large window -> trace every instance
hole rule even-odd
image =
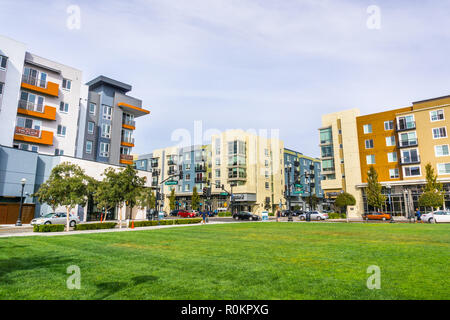
[[[245,166],[246,164],[246,160],[245,156],[235,155],[233,156],[229,156],[228,159],[228,166]]]
[[[414,166],[412,167],[405,167],[404,170],[404,176],[407,177],[414,177],[421,176],[421,171],[420,166]]]
[[[100,145],[100,156],[103,157],[109,157],[110,144],[108,143],[101,142]]]
[[[389,136],[391,137],[386,137],[386,146],[390,147],[395,146],[396,142],[395,136]]]
[[[334,160],[332,159],[328,160],[322,160],[322,169],[324,173],[330,172],[334,172],[335,170],[334,164]]]
[[[414,132],[402,133],[400,135],[400,139],[399,143],[401,147],[415,146],[419,143],[418,142],[415,130]]]
[[[103,119],[110,120],[112,119],[112,108],[111,106],[103,105]]]
[[[68,113],[69,108],[69,104],[62,101],[60,103],[60,109],[59,107],[60,112],[67,113]]]
[[[435,146],[435,155],[438,157],[449,156],[449,145],[439,145]]]
[[[384,125],[385,131],[389,131],[394,129],[394,122],[392,121],[388,121],[384,122]]]
[[[364,134],[368,134],[372,133],[372,126],[371,124],[367,124],[363,126]]]
[[[403,130],[414,129],[416,126],[413,115],[410,115],[406,116],[398,117],[397,122],[398,120],[398,128],[399,130]]]
[[[389,171],[391,180],[392,179],[398,179],[399,177],[399,169],[397,168],[393,169],[390,169]]]
[[[388,153],[388,161],[389,163],[398,162],[397,156],[397,152],[391,152],[393,153]]]
[[[107,124],[102,124],[102,137],[106,138],[110,138],[111,134],[111,125]]]
[[[237,155],[235,154],[245,155],[246,153],[246,143],[242,141],[236,140],[238,141],[232,141],[228,143],[228,154],[231,155]]]
[[[420,158],[418,153],[418,149],[412,149],[408,150],[403,150],[402,153],[402,157],[401,162],[404,164],[411,164],[416,163],[420,161]]]
[[[69,91],[71,90],[71,80],[67,79],[64,78],[62,82],[62,88]]]
[[[44,108],[44,97],[35,95],[35,94],[24,91],[21,91],[19,106],[20,108],[32,111],[43,112]]]
[[[372,149],[374,148],[374,144],[373,139],[368,139],[370,140],[365,140],[365,148],[368,149]]]
[[[434,111],[431,111],[430,114],[430,118],[432,122],[444,120],[444,111],[442,110],[438,110]]]
[[[440,128],[434,128],[433,131],[433,138],[436,139],[446,138],[447,136],[447,134],[446,127],[442,127]]]
[[[35,120],[21,117],[17,117],[16,124],[17,127],[32,129],[39,130],[41,129],[42,122],[39,120]]]
[[[375,155],[367,155],[366,158],[367,165],[371,165],[375,164]]]
[[[320,143],[323,144],[332,144],[332,128],[327,128],[325,129],[321,129],[320,132]]]
[[[441,175],[446,175],[450,174],[450,163],[442,163],[437,165],[438,169],[438,174]]]
[[[329,145],[327,146],[322,146],[321,149],[322,157],[325,158],[329,157],[333,157],[333,146]]]

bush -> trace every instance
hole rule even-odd
[[[179,224],[194,224],[199,223],[203,220],[200,218],[194,218],[192,219],[179,219],[175,220],[175,224],[181,225]]]
[[[34,225],[33,228],[33,232],[60,232],[64,231],[65,227],[65,225],[53,224],[45,224],[43,225]]]
[[[82,224],[77,224],[75,228],[75,230],[79,231],[82,230],[89,230],[108,229],[112,229],[116,227],[117,223],[113,222],[105,222],[103,223]]]
[[[154,226],[158,224],[158,221],[154,220],[152,221],[138,221],[134,222],[134,227],[143,227]]]
[[[275,214],[274,212],[270,212],[269,215],[270,216],[272,217],[276,215]]]
[[[230,212],[219,212],[218,215],[218,217],[231,217],[232,215],[232,213]]]
[[[330,220],[331,219],[344,219],[346,218],[346,214],[344,213],[330,213],[328,215]]]
[[[203,220],[200,218],[195,218],[191,219],[186,219],[166,220],[161,220],[159,221],[160,225],[172,225],[177,224],[175,225],[188,224],[194,224],[199,223]],[[152,220],[154,221],[138,221],[134,222],[134,227],[142,227],[155,226],[159,225],[157,220]]]

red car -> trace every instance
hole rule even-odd
[[[192,218],[196,216],[194,212],[190,212],[185,210],[180,210],[177,215],[179,217],[188,218]]]

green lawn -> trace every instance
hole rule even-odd
[[[90,234],[56,237],[36,237],[0,239],[0,299],[450,299],[449,263],[450,245],[450,225],[363,224],[248,223],[183,227],[148,231]],[[381,267],[381,290],[370,290],[366,288],[367,269],[371,264]],[[66,267],[77,264],[81,270],[81,290],[68,290]]]

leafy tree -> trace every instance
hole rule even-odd
[[[193,210],[198,210],[199,206],[200,199],[199,195],[197,191],[197,187],[195,186],[194,185],[193,192],[191,199],[191,205]]]
[[[149,188],[143,188],[142,192],[138,198],[138,206],[142,209],[146,208],[149,209],[156,209],[156,196],[154,192]]]
[[[319,199],[316,194],[312,194],[314,195],[310,196],[310,202],[312,206],[312,208],[314,211],[319,202]]]
[[[138,199],[141,194],[146,182],[146,177],[138,177],[138,171],[129,164],[126,168],[119,173],[119,177],[124,200],[126,204],[130,209],[130,214],[129,218],[131,219],[132,211],[136,205],[138,201]]]
[[[353,206],[356,204],[356,200],[353,195],[346,192],[342,192],[344,193],[339,194],[336,199],[335,202],[335,206],[341,208],[341,213],[343,209],[346,213],[347,211],[347,207],[349,206]]]
[[[121,180],[120,173],[113,168],[109,166],[102,175],[104,177],[102,181],[98,183],[96,192],[94,194],[94,199],[98,207],[104,208],[106,212],[121,206],[125,200],[124,199],[124,195],[122,191],[121,184]]]
[[[69,231],[69,221],[70,212],[77,205],[85,206],[88,196],[88,185],[91,180],[85,175],[83,170],[78,165],[65,162],[58,165],[53,168],[49,178],[40,188],[35,195],[38,199],[38,201],[47,203],[54,209],[59,206],[63,206],[67,208],[66,221],[66,231]]]
[[[169,197],[169,201],[170,211],[175,210],[176,202],[175,192],[175,188],[172,188],[171,193]]]
[[[435,173],[434,169],[429,162],[426,166],[426,180],[427,182],[424,188],[424,193],[420,196],[419,201],[419,205],[423,207],[430,207],[436,209],[443,206],[444,198],[443,187],[441,183],[437,182],[437,176]]]
[[[368,205],[374,207],[376,210],[381,209],[386,200],[386,196],[383,195],[381,191],[382,191],[382,187],[380,183],[378,181],[378,174],[374,167],[372,166],[371,166],[368,173],[368,185],[366,189],[366,192]]]

